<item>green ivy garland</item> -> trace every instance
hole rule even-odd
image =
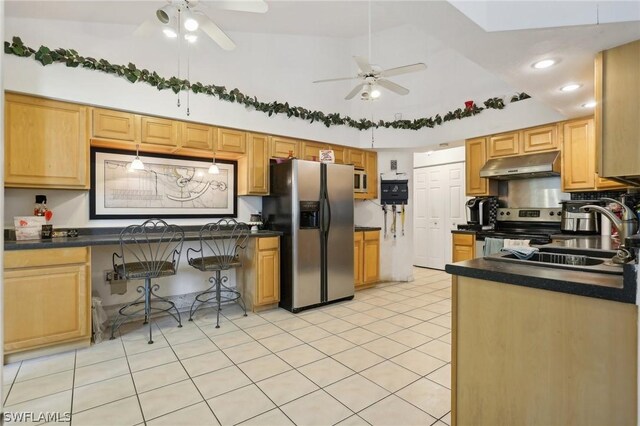
[[[326,113],[297,106],[290,106],[288,102],[263,102],[254,97],[245,95],[236,88],[229,91],[225,86],[208,85],[198,82],[192,83],[187,80],[175,77],[165,78],[146,69],[138,69],[135,64],[121,65],[111,64],[107,60],[81,56],[76,50],[60,48],[53,50],[43,45],[37,50],[26,46],[19,37],[13,37],[11,43],[5,41],[5,53],[21,57],[32,57],[44,66],[54,63],[62,63],[71,68],[81,67],[123,77],[132,83],[144,82],[160,90],[170,89],[176,94],[184,90],[189,90],[196,94],[203,93],[224,101],[241,104],[272,116],[274,114],[286,114],[289,118],[293,116],[311,122],[320,121],[327,127],[335,125],[344,125],[361,130],[382,127],[386,128],[418,130],[425,127],[430,128],[443,123],[476,115],[486,109],[504,109],[505,101],[498,97],[490,98],[483,102],[484,108],[468,100],[465,107],[450,111],[443,115],[438,114],[434,117],[426,117],[410,120],[380,121],[376,122],[363,118],[358,120],[336,113]],[[510,103],[530,98],[525,92],[511,96]]]

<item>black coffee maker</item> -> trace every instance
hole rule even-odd
[[[476,197],[471,199],[467,201],[466,205],[467,213],[467,221],[469,225],[488,226],[490,223],[490,198],[480,198]]]

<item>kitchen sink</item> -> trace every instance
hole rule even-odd
[[[540,267],[546,267],[578,271],[593,272],[622,275],[623,270],[621,265],[612,263],[611,259],[616,252],[606,251],[567,249],[548,248],[542,247],[529,259],[520,259],[513,254],[508,252],[501,252],[489,256],[485,256],[484,259],[492,261],[507,262],[525,265],[534,265]]]

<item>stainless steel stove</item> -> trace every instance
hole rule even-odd
[[[551,242],[551,235],[560,233],[561,217],[561,208],[498,208],[495,228],[492,230],[481,230],[477,232],[476,237],[479,241],[487,237],[495,238],[514,239],[527,239],[531,240],[531,244],[547,244]]]

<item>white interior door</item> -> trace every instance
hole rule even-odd
[[[459,223],[466,223],[464,163],[454,163],[422,168],[414,170],[414,200],[415,204],[414,213],[414,265],[437,269],[444,269],[445,264],[451,262],[451,229],[455,229]]]

